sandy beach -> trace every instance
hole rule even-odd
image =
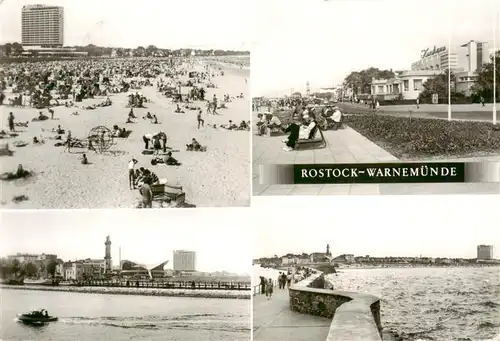
[[[167,179],[168,183],[182,186],[186,196],[186,202],[197,207],[247,206],[250,202],[249,164],[250,160],[250,132],[210,128],[207,124],[226,125],[230,119],[235,123],[250,120],[249,105],[249,72],[247,68],[226,63],[217,63],[212,68],[217,72],[224,71],[224,75],[215,76],[212,81],[218,88],[207,88],[205,98],[210,99],[215,93],[221,100],[225,94],[236,96],[242,93],[245,99],[235,98],[227,104],[228,108],[219,110],[220,115],[207,115],[204,102],[197,101],[192,104],[203,109],[204,127],[197,129],[197,111],[184,109],[184,114],[175,113],[176,104],[156,90],[156,82],[139,90],[150,102],[146,103],[146,108],[134,108],[134,113],[138,118],[134,124],[124,124],[130,109],[126,108],[128,98],[126,93],[111,94],[112,106],[86,110],[62,106],[54,107],[54,120],[30,122],[41,111],[48,114],[46,109],[40,110],[30,107],[15,107],[4,105],[0,106],[2,130],[8,131],[7,117],[12,111],[18,123],[29,121],[28,127],[15,127],[20,136],[0,140],[0,144],[8,144],[14,155],[1,157],[0,173],[14,172],[20,163],[27,170],[35,172],[31,178],[2,182],[1,207],[6,208],[45,209],[100,208],[135,208],[140,197],[138,190],[129,189],[127,164],[133,157],[138,160],[137,167],[145,167],[156,173],[160,179]],[[63,147],[55,147],[56,140],[50,139],[57,135],[50,131],[59,125],[75,137],[85,140],[92,128],[102,125],[112,130],[114,124],[133,131],[127,139],[116,138],[110,149],[103,154],[75,148],[69,152]],[[168,138],[168,145],[181,166],[151,165],[152,155],[141,155],[144,146],[143,135],[149,133],[154,134],[160,131],[165,132]],[[207,147],[207,152],[188,152],[185,147],[194,138]],[[103,102],[106,97],[100,96],[76,104],[80,107]],[[148,111],[158,116],[159,125],[142,118]],[[207,61],[197,61],[191,69],[195,71],[202,70]],[[79,161],[85,151],[90,164],[84,165]],[[27,200],[16,203],[12,201],[13,197],[25,195]],[[32,144],[33,136],[44,139],[44,144]],[[17,141],[29,142],[25,147],[16,147],[12,144]],[[181,92],[185,93],[191,88],[183,87]],[[13,95],[6,91],[7,99]],[[72,115],[76,110],[80,115]]]
[[[21,290],[44,291],[76,292],[80,293],[97,294],[135,295],[150,296],[186,297],[212,298],[227,299],[251,299],[251,291],[211,290],[170,289],[144,288],[118,288],[96,287],[80,287],[60,286],[54,287],[32,286],[24,286],[0,285],[0,291],[5,289],[10,290]]]

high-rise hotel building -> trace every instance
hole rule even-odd
[[[196,256],[195,252],[191,251],[181,250],[173,250],[173,269],[176,271],[196,271]]]
[[[62,47],[64,42],[64,8],[59,6],[41,5],[27,5],[22,7],[22,45],[25,46],[58,47]]]

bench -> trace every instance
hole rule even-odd
[[[326,147],[326,141],[323,134],[321,129],[317,126],[316,126],[311,138],[307,139],[301,139],[297,140],[295,147],[295,150],[316,149],[318,149]]]

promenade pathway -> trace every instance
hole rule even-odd
[[[252,172],[253,196],[311,195],[409,195],[414,194],[418,195],[429,194],[500,194],[500,183],[446,184],[341,184],[311,185],[278,185],[260,184],[259,173],[259,166],[265,164],[302,164],[361,163],[398,162],[397,158],[348,126],[344,129],[334,131],[330,130],[324,132],[324,136],[327,141],[327,146],[322,149],[286,152],[282,150],[284,136],[267,137],[253,136],[253,149]],[[500,162],[500,156],[483,157],[462,159],[450,159],[445,161],[468,162],[495,161]],[[254,111],[254,122],[256,122],[256,115]]]
[[[296,341],[322,341],[326,340],[331,323],[331,319],[292,312],[289,307],[289,299],[288,290],[275,289],[275,292],[271,300],[268,300],[265,295],[257,294],[253,300],[253,340],[260,341],[275,341],[279,340]]]

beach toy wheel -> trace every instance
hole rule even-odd
[[[88,136],[89,141],[92,141],[95,150],[102,153],[110,149],[113,143],[113,135],[110,129],[104,126],[99,126],[92,128]]]

